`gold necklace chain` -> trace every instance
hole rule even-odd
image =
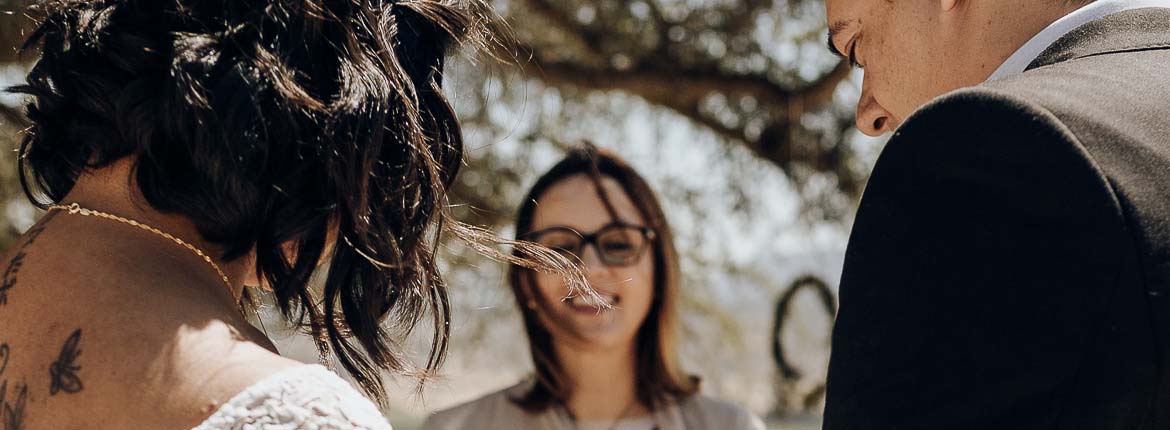
[[[213,261],[211,257],[199,249],[177,237],[151,226],[132,219],[81,207],[78,203],[74,203],[67,205],[50,205],[47,210],[59,210],[66,211],[70,214],[77,214],[85,216],[91,216],[103,218],[127,224],[163,237],[191,251],[201,258],[215,270],[234,297],[235,291],[228,277],[222,269]]]

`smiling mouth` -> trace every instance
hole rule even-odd
[[[594,313],[611,310],[620,303],[620,296],[613,294],[597,292],[601,299],[601,304],[591,298],[579,295],[568,298],[566,302],[572,309],[579,311],[586,311]]]

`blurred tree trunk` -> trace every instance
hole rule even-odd
[[[0,0],[0,64],[18,62],[22,60],[19,54],[19,49],[28,33],[32,30],[31,21],[24,12],[24,5],[28,2],[25,0]]]
[[[13,205],[28,205],[22,202],[23,193],[17,179],[15,152],[20,138],[20,131],[28,125],[18,106],[0,103],[0,165],[0,201],[6,211],[0,212],[0,252],[6,251],[22,232],[20,227],[12,221]],[[25,0],[0,0],[0,68],[8,67],[28,62],[30,58],[22,58],[19,49],[27,35],[32,29],[32,22],[24,13]]]

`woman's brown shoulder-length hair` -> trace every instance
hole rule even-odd
[[[673,235],[657,197],[646,181],[627,163],[618,156],[586,143],[569,151],[566,157],[539,178],[523,201],[517,215],[516,234],[519,239],[531,232],[537,202],[550,187],[569,177],[584,174],[592,178],[598,195],[611,213],[609,198],[601,184],[602,178],[610,178],[616,181],[636,206],[646,223],[656,234],[652,241],[654,276],[654,294],[650,310],[637,335],[636,387],[638,400],[651,409],[656,409],[670,401],[684,398],[698,391],[698,379],[680,371],[676,350],[676,323],[678,319],[677,304],[681,278],[677,252],[673,243]],[[568,380],[553,350],[551,334],[543,325],[532,304],[539,301],[522,283],[526,277],[529,285],[533,285],[532,270],[514,265],[509,268],[508,278],[523,319],[535,368],[535,380],[532,389],[514,401],[525,410],[538,412],[566,401],[573,381]]]

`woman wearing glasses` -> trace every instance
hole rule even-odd
[[[514,386],[432,416],[424,426],[424,430],[485,429],[667,430],[686,429],[763,430],[763,423],[742,408],[697,394],[699,380],[680,371],[675,352],[679,280],[678,259],[663,211],[649,185],[629,166],[616,156],[587,145],[574,150],[536,182],[518,212],[517,237],[553,248],[584,265],[589,283],[600,293],[600,301],[577,296],[562,300],[569,291],[560,276],[512,266],[508,278],[524,320],[536,375]]]

